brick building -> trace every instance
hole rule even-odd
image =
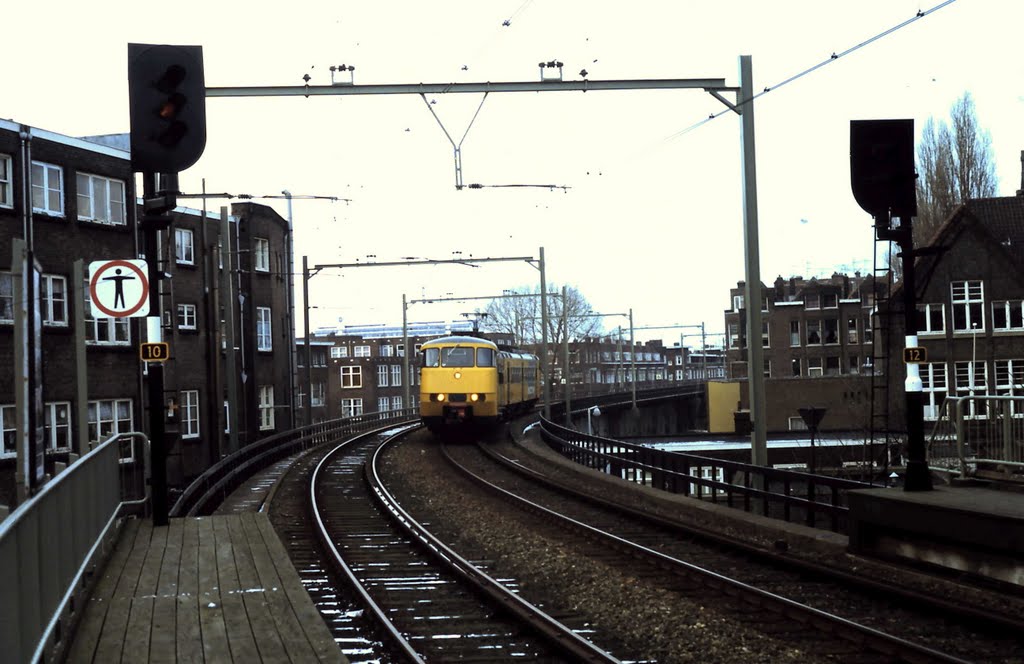
[[[146,318],[93,318],[85,287],[90,261],[141,258],[142,246],[137,224],[137,193],[125,136],[75,138],[0,119],[0,417],[3,438],[0,450],[0,504],[13,504],[17,445],[16,388],[24,371],[15,367],[15,294],[17,285],[13,248],[31,232],[35,257],[41,269],[40,291],[43,422],[46,470],[118,432],[147,431],[146,368],[139,358],[139,343],[146,340]],[[269,433],[291,427],[290,393],[291,331],[285,256],[290,254],[288,223],[267,207],[249,203],[236,206],[226,225],[230,242],[225,263],[218,251],[222,225],[219,217],[184,208],[175,209],[171,228],[161,232],[161,267],[170,278],[160,282],[160,311],[150,312],[172,349],[165,370],[170,484],[183,484],[234,445],[243,445]],[[142,456],[127,446],[122,451],[126,467],[139,464]],[[234,347],[235,381],[227,381],[230,347]],[[27,215],[25,184],[31,180],[31,214]],[[229,303],[231,327],[220,312]],[[232,344],[222,330],[237,330]],[[234,410],[224,404],[233,393]]]

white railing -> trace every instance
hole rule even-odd
[[[141,432],[115,436],[101,443],[43,486],[39,492],[21,505],[0,524],[0,643],[3,650],[0,657],[5,662],[39,662],[65,635],[61,625],[72,598],[82,589],[89,569],[100,562],[107,546],[114,545],[108,539],[123,507],[147,502],[149,496],[128,502],[122,498],[121,440],[141,441],[144,448],[148,478],[149,443]]]
[[[947,397],[942,407],[929,440],[929,463],[934,467],[944,467],[958,471],[964,477],[977,474],[980,469],[995,469],[1005,474],[1024,470],[1024,397],[1012,396],[976,395],[959,397]]]

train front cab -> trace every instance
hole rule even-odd
[[[499,404],[497,389],[497,350],[490,342],[453,340],[449,344],[440,339],[436,345],[424,345],[422,349],[420,416],[425,425],[435,433],[451,427],[474,427],[484,429],[494,426],[498,422]]]

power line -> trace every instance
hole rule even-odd
[[[751,98],[731,107],[712,114],[705,118],[665,138],[665,142],[673,140],[686,134],[732,110],[736,109],[809,74],[884,37],[896,32],[909,25],[951,4],[957,0],[945,0],[939,4],[927,10],[919,10],[914,16],[871,37],[841,52],[834,52],[826,59],[804,70],[785,79],[776,85],[765,87],[761,92],[754,94]]]

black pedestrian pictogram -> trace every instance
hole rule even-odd
[[[124,295],[124,286],[123,282],[127,280],[135,280],[136,277],[132,276],[123,276],[121,268],[117,268],[115,271],[115,276],[101,278],[104,281],[114,281],[115,293],[114,308],[123,307],[125,306]]]

